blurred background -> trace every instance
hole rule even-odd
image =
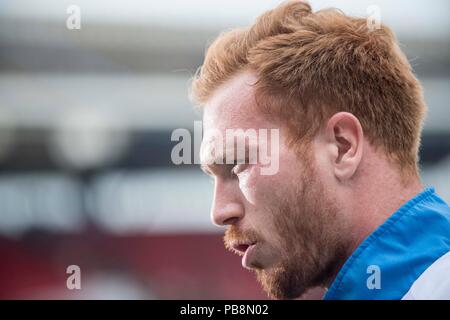
[[[277,5],[281,1],[243,0],[212,1],[202,0],[142,1],[82,0],[0,0],[0,299],[62,298],[101,299],[255,299],[264,297],[252,274],[242,269],[239,257],[225,251],[221,240],[223,230],[210,224],[209,211],[212,195],[211,181],[194,165],[173,165],[169,156],[176,142],[170,140],[172,131],[177,128],[193,129],[193,121],[201,119],[201,115],[194,111],[187,97],[190,78],[202,61],[205,48],[220,31],[236,26],[248,25],[262,12]],[[445,200],[450,201],[450,24],[450,2],[446,0],[420,1],[344,1],[312,1],[313,10],[335,6],[350,14],[367,17],[370,5],[379,6],[382,21],[393,28],[424,87],[429,110],[421,150],[421,164],[424,183],[435,187]],[[81,267],[81,290],[68,290],[66,269],[70,264]],[[71,14],[66,11],[70,5],[79,6],[82,29],[68,29],[66,23]]]

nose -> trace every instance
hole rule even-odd
[[[216,182],[214,193],[214,198],[211,210],[211,219],[213,223],[219,226],[231,225],[236,223],[243,218],[244,214],[244,209],[243,205],[240,200],[239,194],[238,192],[239,188],[237,188],[231,183]]]

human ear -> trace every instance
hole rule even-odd
[[[340,112],[333,115],[327,122],[325,130],[325,133],[327,141],[331,146],[330,150],[334,151],[329,153],[329,158],[335,177],[341,181],[350,179],[355,173],[361,161],[363,152],[363,140],[364,136],[362,127],[359,120],[352,114],[347,112]]]

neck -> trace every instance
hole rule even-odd
[[[383,181],[379,182],[375,182],[363,188],[356,190],[353,204],[349,211],[352,212],[353,230],[352,244],[349,249],[350,255],[361,243],[365,239],[390,217],[395,212],[403,205],[423,190],[423,186],[418,178],[415,178],[407,184]]]
[[[349,238],[347,254],[337,264],[332,276],[325,287],[329,287],[335,278],[345,262],[363,241],[403,205],[423,190],[423,187],[418,176],[408,180],[408,183],[402,183],[400,179],[394,175],[385,175],[384,179],[380,177],[374,177],[370,183],[366,183],[364,187],[360,186],[353,188],[351,194],[347,195],[346,199],[351,199],[346,204],[344,209],[347,215],[348,221],[351,221],[351,226],[349,226],[351,237]]]

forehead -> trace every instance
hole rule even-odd
[[[249,71],[247,71],[236,75],[220,86],[214,93],[211,98],[205,106],[203,115],[204,135],[207,136],[210,130],[217,130],[224,131],[227,129],[248,129],[273,128],[274,124],[269,121],[262,116],[257,107],[255,97],[255,88],[254,84],[258,81],[256,75]]]

